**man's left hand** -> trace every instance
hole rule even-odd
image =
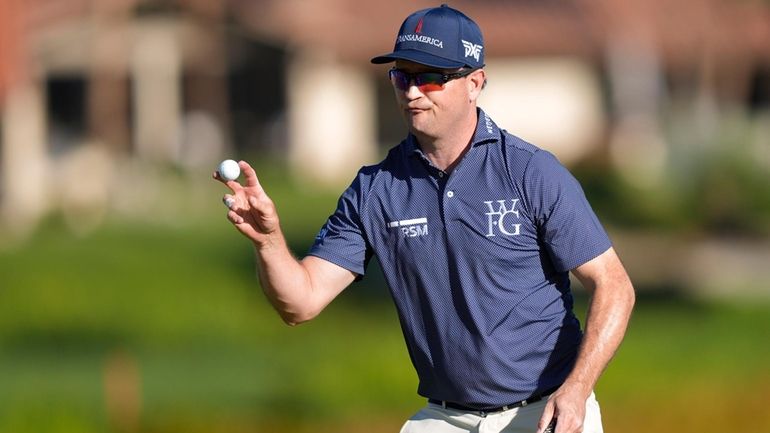
[[[538,425],[537,433],[543,433],[553,418],[557,418],[556,428],[555,433],[578,433],[582,432],[585,418],[587,397],[577,389],[573,387],[562,386],[549,397]]]

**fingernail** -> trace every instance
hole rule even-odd
[[[226,198],[225,200],[224,198],[224,203],[228,208],[232,208],[235,203],[235,200],[232,198]]]

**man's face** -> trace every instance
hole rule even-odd
[[[469,108],[475,110],[475,98],[471,98],[471,90],[473,86],[468,86],[467,77],[460,77],[449,81],[440,86],[433,85],[417,86],[415,82],[410,82],[406,91],[394,85],[396,100],[410,130],[415,136],[437,139],[453,132],[452,126],[457,124],[468,115]],[[410,74],[425,72],[437,72],[447,74],[458,72],[458,70],[442,70],[404,60],[397,60],[395,66],[397,70]]]

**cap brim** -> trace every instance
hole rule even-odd
[[[414,50],[400,50],[398,51],[375,57],[371,59],[371,63],[378,64],[390,63],[396,60],[406,60],[432,67],[448,69],[460,68],[466,66],[464,63],[450,60],[420,51]]]

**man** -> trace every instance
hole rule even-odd
[[[248,163],[240,162],[247,183],[225,182],[233,192],[224,196],[230,222],[255,245],[259,278],[268,298],[284,320],[292,325],[312,319],[348,285],[363,276],[370,257],[377,256],[395,301],[408,350],[419,377],[418,393],[428,399],[427,406],[405,423],[402,432],[542,432],[556,419],[556,433],[602,432],[599,408],[593,394],[593,387],[622,340],[634,302],[634,292],[627,275],[578,184],[554,156],[501,130],[475,103],[486,82],[483,39],[477,24],[460,12],[445,5],[412,13],[402,24],[393,52],[373,59],[372,63],[396,63],[389,73],[397,100],[410,134],[377,165],[362,168],[317,237],[307,257],[297,261],[287,247],[274,206]],[[570,270],[592,294],[584,334],[573,313],[569,277]]]

